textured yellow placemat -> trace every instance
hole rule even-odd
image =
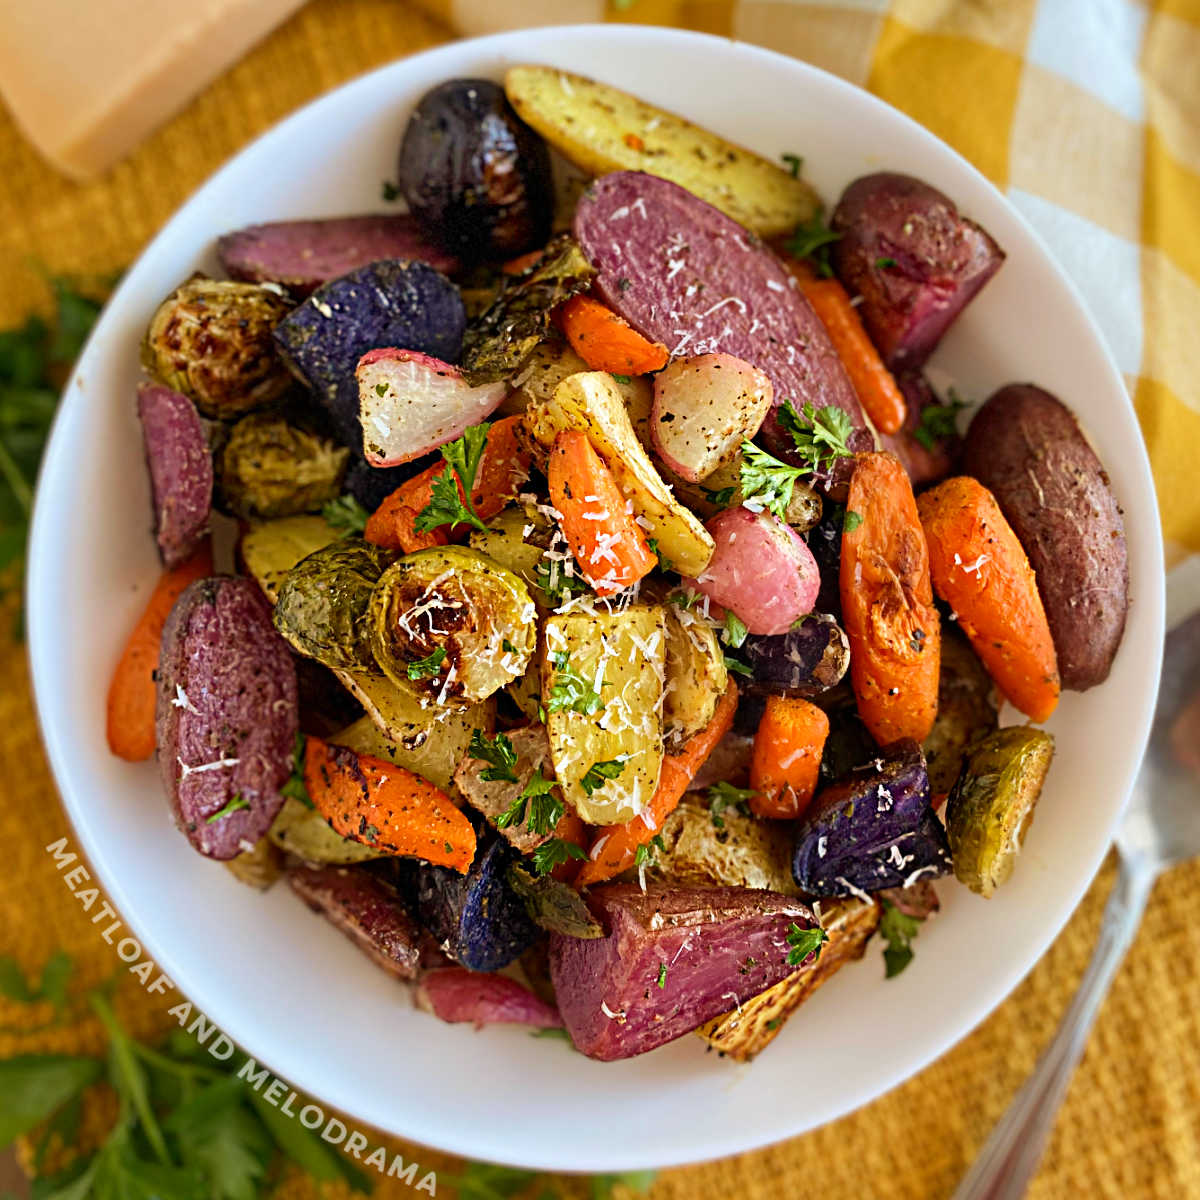
[[[111,174],[83,187],[66,182],[39,161],[0,114],[0,327],[14,323],[44,297],[39,265],[66,273],[107,273],[126,264],[196,185],[260,130],[313,96],[377,64],[450,38],[450,28],[394,0],[315,0]],[[1106,867],[1068,928],[1010,1000],[976,1032],[928,1070],[871,1106],[815,1133],[755,1154],[661,1175],[654,1200],[895,1199],[946,1197],[1049,1037],[1087,960],[1112,872]],[[1179,867],[1158,886],[1139,939],[1100,1019],[1031,1195],[1046,1200],[1070,1196],[1171,1198],[1200,1195],[1200,929],[1194,905],[1200,867]],[[1122,0],[1061,2],[1064,9],[1140,16],[1139,53],[1157,63],[1151,107],[1164,134],[1144,137],[1136,221],[1111,196],[1113,211],[1064,180],[1065,196],[1093,205],[1095,223],[1152,248],[1138,270],[1147,319],[1132,377],[1160,480],[1171,494],[1164,516],[1177,550],[1200,549],[1200,493],[1189,480],[1200,457],[1200,384],[1194,358],[1200,251],[1198,80],[1200,12],[1178,0],[1154,14]],[[1024,100],[1020,48],[1030,44],[1034,3],[915,1],[858,0],[848,10],[782,2],[672,4],[645,0],[641,18],[682,22],[767,42],[868,84],[924,121],[1007,184],[1017,175],[1018,132],[997,133],[994,120],[1014,121]],[[0,883],[0,947],[35,972],[58,946],[75,956],[82,984],[96,984],[114,971],[113,956],[71,900],[42,847],[69,831],[41,752],[30,703],[24,650],[0,644],[0,840],[8,859]],[[22,1050],[97,1051],[104,1040],[94,1021],[40,1033],[0,1033],[0,1057]],[[164,1025],[164,1005],[127,985],[119,992],[119,1009],[133,1032],[144,1035]],[[433,1151],[396,1146],[433,1170],[449,1164]],[[30,1018],[25,1011],[0,1003],[0,1032]],[[1050,93],[1084,104],[1051,70]],[[406,1185],[381,1183],[379,1196],[412,1196]],[[282,1194],[299,1198],[317,1194],[297,1181]],[[807,1103],[801,1065],[792,1102]],[[1101,164],[1104,139],[1097,134],[1090,161]],[[102,1106],[88,1114],[93,1129],[104,1121]]]

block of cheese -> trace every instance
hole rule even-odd
[[[20,128],[47,159],[70,176],[85,180],[114,163],[304,2],[298,0],[7,0],[0,4],[0,92]]]

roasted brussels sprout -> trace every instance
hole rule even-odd
[[[232,419],[274,401],[291,387],[291,377],[276,353],[272,333],[292,305],[277,288],[197,277],[185,282],[163,301],[152,318],[142,346],[143,365],[160,381],[191,398],[204,416],[216,419]]]
[[[536,642],[536,609],[526,585],[512,572],[477,551],[454,546],[424,550],[398,560],[385,571],[374,588],[368,618],[370,646],[379,668],[390,678],[440,703],[458,707],[484,699],[525,672]]]
[[[543,139],[516,116],[499,85],[486,79],[452,79],[427,92],[412,113],[399,154],[397,186],[428,239],[466,261],[510,258],[543,244],[549,235],[553,208],[553,192],[549,154]]]
[[[508,869],[507,880],[510,887],[523,901],[530,919],[541,928],[568,936],[587,939],[604,937],[604,931],[595,919],[579,892],[575,888],[548,875],[536,876],[514,862]]]
[[[810,698],[824,692],[841,681],[849,665],[850,650],[846,635],[833,617],[823,613],[811,613],[800,620],[789,632],[772,636],[748,635],[738,654],[753,671],[753,681],[749,686],[756,691]]]
[[[1022,841],[1033,818],[1034,809],[1053,755],[1053,738],[1043,730],[1027,726],[1013,726],[993,731],[974,746],[950,795],[946,813],[947,829],[956,877],[974,891],[987,898],[1011,875]]]
[[[909,739],[887,746],[868,764],[820,792],[797,824],[793,875],[801,890],[813,896],[845,897],[913,883],[919,879],[940,877],[952,868],[945,830],[931,808],[927,770],[919,745]]]
[[[356,538],[342,538],[296,562],[279,588],[274,615],[275,627],[296,650],[333,668],[377,670],[368,629],[368,611],[374,587],[396,556],[394,552]]]
[[[281,517],[316,511],[327,501],[338,496],[351,452],[330,440],[291,423],[283,415],[274,413],[254,413],[242,418],[233,428],[219,460],[219,496],[225,508],[234,515],[246,518]]]

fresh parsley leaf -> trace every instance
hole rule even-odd
[[[627,385],[631,384],[632,380],[631,376],[613,373],[612,378],[617,382],[621,384]],[[628,287],[628,281],[626,281],[627,285]]]
[[[728,654],[723,654],[724,660],[727,670],[743,677],[753,678],[754,673],[751,667]]]
[[[496,817],[496,826],[501,829],[525,823],[529,832],[536,835],[548,833],[556,827],[564,812],[563,802],[554,792],[555,780],[545,778],[538,768],[521,792],[505,811]]]
[[[574,595],[585,594],[592,590],[580,574],[568,574],[563,560],[544,556],[536,563],[535,574],[537,585],[545,594],[552,607],[559,607]]]
[[[206,824],[213,824],[239,811],[250,809],[250,804],[239,792],[219,810],[206,819]]]
[[[741,488],[745,502],[749,502],[749,507],[760,506],[785,521],[787,509],[791,501],[796,481],[806,474],[805,469],[787,464],[750,442],[745,440],[742,445]]]
[[[441,1176],[439,1182],[447,1182],[456,1189],[458,1200],[508,1200],[519,1195],[529,1188],[538,1177],[537,1172],[485,1163],[467,1163],[461,1176]]]
[[[968,405],[951,389],[946,403],[930,403],[922,409],[919,422],[912,435],[926,450],[933,451],[938,440],[952,436],[957,432],[956,423],[957,413]]]
[[[638,846],[635,853],[635,866],[651,865],[659,852],[665,852],[665,846],[661,833],[653,837],[649,842]]]
[[[545,875],[570,859],[584,860],[588,857],[586,851],[576,843],[560,838],[551,838],[536,848],[531,855],[535,872],[539,875]]]
[[[608,781],[617,778],[623,771],[627,758],[618,758],[611,760],[594,762],[580,781],[585,793],[590,797]]]
[[[604,702],[598,692],[593,689],[590,681],[586,680],[570,667],[568,654],[565,650],[554,653],[552,660],[554,675],[547,705],[547,712],[571,711],[587,716],[593,715],[604,707]]]
[[[344,534],[363,534],[369,514],[355,497],[347,493],[329,501],[322,507],[321,514],[325,521]]]
[[[292,774],[280,790],[283,796],[296,799],[310,809],[315,809],[315,805],[310,796],[304,778],[305,740],[304,735],[298,731],[296,735],[293,751]]]
[[[409,680],[416,681],[436,677],[439,673],[448,653],[444,647],[438,647],[431,654],[424,658],[408,664],[407,673]]]
[[[858,512],[851,510],[847,510],[844,515],[842,528],[843,532],[850,533],[854,532],[863,523],[863,517]]]
[[[48,1117],[101,1077],[103,1063],[94,1058],[49,1054],[45,1055],[26,1055],[0,1060],[0,1146],[6,1146]]]
[[[734,485],[714,490],[706,488],[702,488],[705,498],[712,504],[720,508],[726,508],[731,504],[738,490]]]
[[[739,788],[726,781],[721,781],[707,788],[707,796],[711,822],[715,828],[722,829],[725,823],[721,815],[726,809],[734,808],[742,815],[747,817],[750,813],[748,802],[755,793],[752,789]]]
[[[668,972],[668,966],[665,961],[660,963],[660,967],[657,980],[657,987],[661,989],[665,988]]]
[[[385,179],[382,183],[381,193],[383,201],[390,203],[396,201],[400,196],[400,189],[394,182]]]
[[[472,733],[468,749],[469,756],[491,764],[480,773],[483,780],[491,782],[519,782],[515,770],[518,760],[518,756],[510,739],[503,732],[491,737],[481,730],[476,729]]]
[[[810,954],[815,955],[814,961],[819,958],[822,947],[829,939],[825,930],[819,926],[802,930],[794,921],[790,926],[786,941],[791,948],[787,957],[787,965],[800,966]]]
[[[651,537],[647,537],[647,544],[658,560],[659,569],[665,572],[676,570],[670,561],[661,550],[657,539]]]
[[[897,260],[892,257],[880,257],[875,260],[875,268],[882,270],[892,268],[897,266]]]
[[[726,611],[722,636],[723,641],[732,648],[740,648],[749,634],[746,625],[732,611]]]
[[[431,486],[431,502],[415,517],[414,528],[420,532],[427,532],[445,525],[469,524],[482,532],[488,532],[487,527],[477,513],[472,498],[472,492],[478,470],[486,445],[490,424],[483,423],[467,429],[461,437],[441,447],[442,456],[448,468],[433,479]]]
[[[798,178],[804,161],[803,157],[792,153],[784,153],[780,155],[781,160],[788,166],[790,173],[793,178]]]
[[[914,953],[911,943],[920,931],[921,920],[904,914],[891,902],[885,899],[879,927],[880,935],[887,944],[884,950],[885,978],[891,978],[901,973],[913,959]]]
[[[798,225],[791,237],[785,244],[785,248],[789,254],[800,259],[809,259],[820,276],[826,278],[832,277],[833,271],[829,259],[829,246],[840,239],[841,235],[831,230],[824,222],[822,209],[818,209],[809,221]]]
[[[827,470],[840,458],[854,456],[847,442],[853,433],[853,426],[847,414],[835,406],[825,406],[818,410],[810,402],[806,402],[801,413],[797,413],[790,401],[785,401],[778,413],[779,424],[791,435],[797,452],[811,471],[817,473]]]

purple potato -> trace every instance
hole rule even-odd
[[[788,633],[772,636],[748,635],[738,654],[753,670],[753,679],[749,684],[751,690],[807,698],[818,695],[839,683],[847,671],[850,653],[847,637],[835,619],[827,614],[815,612],[802,618]]]
[[[550,938],[550,970],[561,1014],[574,1046],[588,1057],[609,1061],[641,1054],[683,1035],[793,974],[800,964],[789,962],[789,935],[794,925],[806,930],[817,924],[809,907],[800,901],[767,890],[649,884],[644,893],[637,883],[615,883],[594,888],[588,895],[589,906],[608,933],[604,938],[587,940],[552,934]]]
[[[295,865],[286,872],[289,884],[311,909],[325,916],[379,966],[398,978],[413,979],[418,975],[421,964],[421,933],[398,892],[374,873],[361,867]]]
[[[782,264],[758,239],[726,215],[672,182],[643,173],[625,171],[606,175],[592,183],[577,205],[573,232],[597,273],[595,289],[600,298],[648,339],[664,343],[672,355],[726,353],[754,364],[772,380],[775,404],[761,427],[760,436],[771,452],[788,459],[794,456],[794,441],[777,423],[778,406],[789,399],[799,412],[809,402],[817,409],[831,404],[846,412],[854,428],[849,446],[856,451],[875,449],[856,394],[821,322]],[[848,478],[849,465],[837,471],[837,478]]]
[[[830,614],[836,619],[841,619],[840,570],[844,509],[839,505],[825,504],[821,518],[805,535],[810,551],[817,563],[820,577],[820,588],[814,607],[816,611]]]
[[[411,215],[370,214],[344,217],[277,222],[253,225],[222,236],[218,242],[218,255],[227,273],[234,279],[251,282],[273,282],[285,287],[296,299],[302,299],[319,286],[379,260],[422,260],[443,273],[452,274],[459,268],[456,259],[431,245]]]
[[[138,388],[138,411],[143,431],[147,463],[151,479],[156,539],[163,563],[170,569],[188,558],[207,534],[210,520],[214,478],[213,461],[199,414],[189,398],[161,384],[142,382]]]
[[[845,190],[833,214],[830,227],[840,236],[832,251],[836,273],[851,294],[862,295],[859,312],[871,338],[890,370],[919,370],[965,306],[1000,267],[1006,255],[982,227],[960,215],[954,203],[940,191],[909,175],[884,172],[858,178]]]
[[[909,887],[920,879],[938,878],[953,869],[945,830],[931,808],[928,774],[919,745],[906,739],[882,749],[874,760],[819,792],[796,826],[793,872],[797,885],[807,894],[823,897],[842,897],[897,887]]]
[[[362,435],[359,419],[359,395],[355,371],[358,361],[367,350],[391,346],[421,352],[454,364],[459,357],[466,316],[457,286],[425,263],[388,260],[370,264],[321,286],[276,325],[274,335],[278,350],[291,372],[307,385],[329,413],[340,441],[361,453]]]
[[[176,822],[200,854],[225,861],[253,847],[268,830],[283,803],[281,790],[291,775],[298,724],[297,678],[290,651],[273,626],[270,606],[253,580],[218,575],[192,583],[179,596],[164,627],[157,679],[156,731],[159,767]]]

